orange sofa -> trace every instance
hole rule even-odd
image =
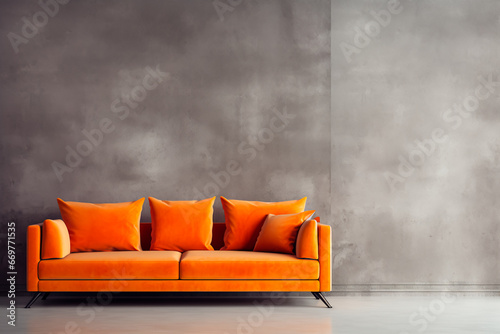
[[[50,292],[115,292],[119,291],[142,292],[196,292],[248,292],[252,291],[295,292],[310,291],[316,299],[321,299],[327,307],[332,308],[322,293],[331,290],[331,229],[329,225],[318,224],[318,242],[308,246],[318,247],[318,259],[300,259],[291,254],[244,251],[235,251],[219,250],[224,244],[225,223],[213,223],[212,244],[214,251],[196,250],[183,252],[171,251],[149,251],[151,240],[151,223],[140,223],[140,230],[142,251],[83,252],[79,253],[70,253],[62,258],[42,259],[43,247],[58,247],[68,242],[56,233],[42,236],[42,224],[29,225],[27,233],[27,290],[36,293],[26,306],[28,309],[42,294],[44,300]]]

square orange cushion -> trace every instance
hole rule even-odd
[[[151,250],[173,250],[181,252],[189,250],[214,250],[211,245],[212,237],[213,213],[213,206],[215,197],[198,201],[164,201],[149,197],[152,221],[152,235]]]
[[[57,198],[62,218],[68,230],[70,238],[70,252],[130,250],[140,251],[140,220],[144,198],[138,200],[133,202],[117,203],[108,203],[98,204],[75,202],[67,202]]]
[[[251,201],[233,200],[227,199],[221,196],[221,200],[225,216],[226,229],[224,237],[224,247],[220,248],[223,250],[253,250],[262,226],[268,214],[290,214],[303,212],[306,204],[307,197],[298,200],[279,202],[263,202]]]
[[[266,219],[263,225],[255,245],[254,251],[293,254],[294,247],[298,232],[303,222],[310,218],[315,212],[314,210],[295,214],[291,214],[279,215],[269,214]]]

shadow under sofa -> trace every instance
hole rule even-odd
[[[62,242],[55,233],[42,239],[42,224],[29,225],[27,233],[27,291],[36,292],[25,308],[29,308],[43,293],[43,300],[52,292],[176,292],[311,292],[316,299],[321,299],[327,307],[332,308],[321,292],[331,291],[331,229],[329,225],[318,224],[318,259],[300,259],[291,254],[245,251],[235,251],[219,250],[224,244],[225,223],[213,223],[212,244],[214,251],[204,250],[193,250],[184,252],[170,251],[150,251],[151,237],[151,223],[140,223],[140,230],[142,251],[124,251],[71,253],[63,258],[51,259],[41,259],[42,247]]]

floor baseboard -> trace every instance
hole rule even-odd
[[[372,294],[399,293],[438,293],[442,292],[455,293],[469,293],[485,295],[491,294],[494,295],[500,295],[500,284],[333,284],[331,294],[338,295]]]

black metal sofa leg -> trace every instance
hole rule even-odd
[[[42,298],[42,300],[46,300],[47,298],[50,294],[50,292],[45,292]]]
[[[316,292],[311,292],[317,301],[319,298],[319,297]]]
[[[30,308],[42,294],[42,292],[37,292],[31,299],[25,307],[26,308]]]
[[[328,308],[332,308],[332,307],[326,298],[322,293],[323,292],[315,292],[312,294],[316,296],[315,297],[319,298]]]

